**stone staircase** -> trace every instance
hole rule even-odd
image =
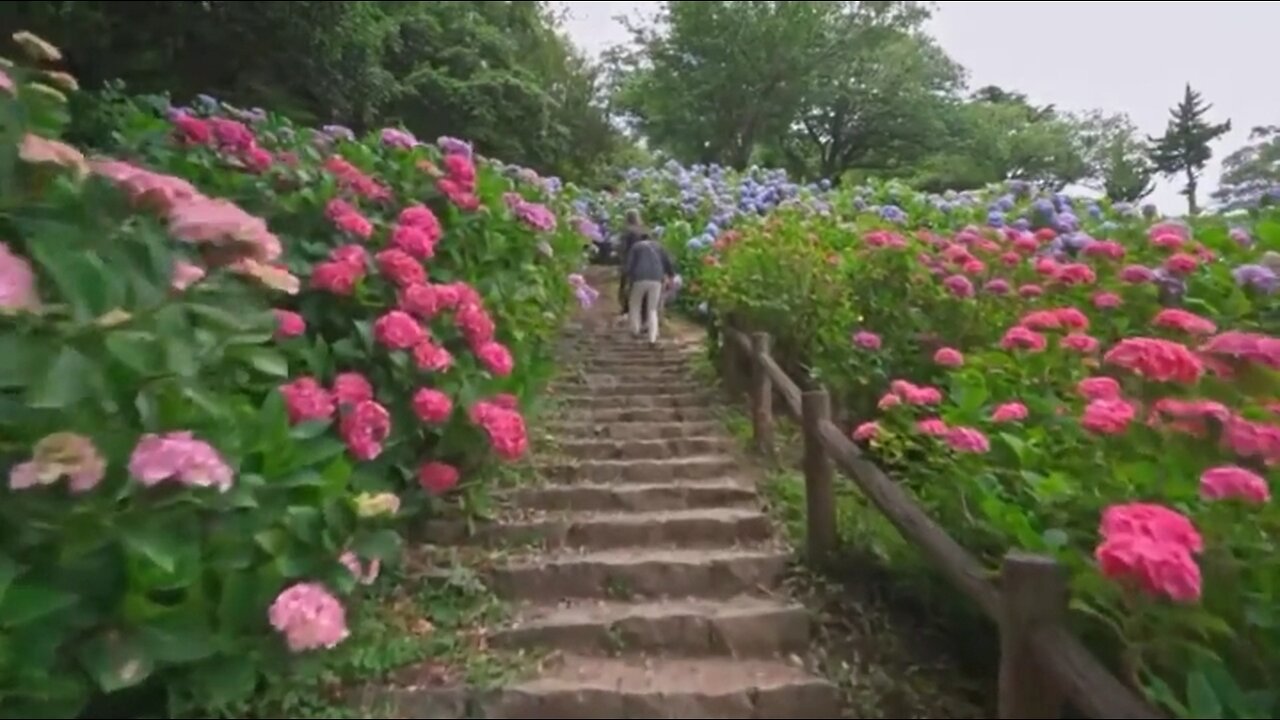
[[[790,553],[775,540],[751,480],[733,453],[733,443],[711,413],[709,388],[691,379],[688,347],[667,338],[652,350],[615,324],[616,304],[603,300],[566,339],[566,373],[552,391],[563,410],[544,429],[557,440],[556,449],[536,461],[544,484],[519,488],[507,496],[509,513],[471,536],[470,542],[524,545],[491,571],[491,587],[514,605],[514,617],[490,637],[495,646],[552,652],[538,677],[497,691],[483,702],[486,718],[838,718],[835,686],[806,670],[801,662],[810,641],[808,611],[789,601],[779,589]]]

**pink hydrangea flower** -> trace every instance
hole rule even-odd
[[[374,399],[374,390],[368,379],[359,372],[349,371],[336,376],[333,383],[333,396],[339,405],[354,405],[361,402]]]
[[[391,426],[390,414],[382,405],[372,400],[365,400],[344,409],[340,423],[339,432],[352,455],[361,461],[369,461],[377,458],[382,452],[382,444],[390,434]]]
[[[868,421],[857,426],[853,431],[851,435],[853,440],[860,442],[868,441],[877,437],[882,429],[877,421]]]
[[[1122,299],[1119,295],[1109,292],[1098,292],[1093,295],[1092,300],[1095,307],[1099,309],[1112,309],[1120,307],[1123,303]]]
[[[877,350],[881,348],[882,344],[880,336],[874,333],[867,331],[858,331],[852,337],[852,342],[859,347],[870,350]]]
[[[381,344],[393,350],[406,350],[412,348],[427,339],[427,333],[411,315],[399,310],[391,310],[378,318],[374,325],[374,337]]]
[[[1086,407],[1080,423],[1085,429],[1098,434],[1115,435],[1123,433],[1136,416],[1136,409],[1132,403],[1122,398],[1113,397],[1092,400]]]
[[[27,260],[13,253],[6,243],[0,242],[0,313],[33,310],[39,307],[39,301],[35,287],[35,275]]]
[[[1203,551],[1203,540],[1190,520],[1169,508],[1149,503],[1131,503],[1111,506],[1104,511],[1100,527],[1101,542],[1094,552],[1101,572],[1110,579],[1128,584],[1149,595],[1168,597],[1178,602],[1193,602],[1201,596],[1201,573],[1192,555]]]
[[[419,484],[431,495],[439,496],[456,487],[460,477],[460,473],[454,466],[440,462],[429,462],[420,467],[418,474]]]
[[[206,276],[206,271],[201,267],[192,263],[180,260],[174,263],[169,286],[174,290],[180,292],[184,291],[194,284],[198,282]]]
[[[281,592],[269,608],[268,617],[270,624],[283,635],[290,650],[295,653],[322,648],[333,648],[349,636],[344,609],[340,602],[321,585],[317,583],[304,582],[293,585]]]
[[[916,429],[923,434],[938,437],[944,436],[949,432],[950,428],[941,418],[935,417],[919,420],[916,425]]]
[[[380,272],[388,278],[399,287],[404,288],[426,282],[426,272],[420,262],[408,253],[400,249],[392,248],[379,252],[375,257]]]
[[[977,429],[968,427],[954,427],[949,429],[944,438],[948,445],[959,452],[980,454],[988,452],[990,448],[989,440],[984,433]]]
[[[447,349],[439,346],[427,339],[415,346],[412,351],[415,364],[421,370],[432,372],[443,372],[449,369],[453,364],[454,359]]]
[[[304,334],[306,330],[306,324],[304,318],[296,312],[280,309],[273,310],[277,322],[277,326],[275,336],[280,339],[292,338],[300,336]]]
[[[936,351],[933,358],[934,362],[943,367],[954,368],[964,365],[964,357],[958,350],[948,347],[944,347]]]
[[[296,424],[309,421],[324,420],[331,418],[335,410],[334,398],[313,377],[303,377],[279,387],[285,401],[286,409],[290,422]]]
[[[472,422],[482,428],[488,436],[492,449],[503,459],[513,461],[520,458],[528,449],[527,431],[524,420],[518,411],[501,403],[481,400],[475,403],[471,408],[470,415]]]
[[[490,341],[482,344],[476,349],[476,354],[489,372],[497,376],[509,376],[514,367],[514,360],[509,350],[501,343]]]
[[[1266,503],[1270,498],[1269,486],[1264,478],[1249,470],[1235,465],[1228,465],[1208,469],[1200,476],[1200,491],[1203,498],[1210,500],[1221,500],[1231,498],[1236,498],[1257,504]]]
[[[195,439],[190,431],[178,431],[163,435],[147,434],[142,437],[134,449],[129,462],[129,473],[143,485],[150,486],[172,479],[190,487],[215,487],[222,492],[229,490],[233,482],[234,472],[214,448],[206,442]]]
[[[1024,404],[1019,402],[1009,402],[1000,405],[994,409],[991,417],[992,421],[1000,423],[1019,421],[1028,418],[1028,410]]]
[[[425,423],[442,423],[448,419],[452,412],[453,406],[452,400],[445,393],[429,388],[421,388],[415,394],[413,400],[413,408],[417,416]]]

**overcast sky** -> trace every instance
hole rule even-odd
[[[1232,120],[1233,130],[1214,146],[1214,159],[1202,180],[1201,203],[1217,185],[1219,159],[1244,143],[1252,126],[1280,123],[1280,96],[1271,73],[1277,64],[1276,32],[1280,25],[1280,2],[943,2],[939,2],[930,30],[948,52],[968,69],[970,88],[993,84],[1026,93],[1036,103],[1053,103],[1065,110],[1101,109],[1127,112],[1144,133],[1162,133],[1171,107],[1180,99],[1187,81],[1212,104],[1211,121]],[[571,38],[592,55],[629,38],[615,15],[651,15],[658,2],[562,2],[571,12],[566,25]],[[1179,186],[1162,181],[1150,199],[1171,215],[1185,211],[1185,201],[1177,192]]]

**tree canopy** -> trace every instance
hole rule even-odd
[[[590,172],[618,147],[619,135],[605,116],[595,70],[564,36],[547,3],[533,2],[230,2],[181,0],[170,2],[13,2],[0,5],[0,26],[27,28],[62,47],[69,69],[90,89],[119,78],[131,92],[167,92],[179,103],[205,93],[239,105],[270,108],[309,122],[346,124],[358,130],[396,122],[428,140],[443,135],[466,137],[483,152],[552,173],[578,177]]]
[[[1223,158],[1223,172],[1218,190],[1211,195],[1228,210],[1250,207],[1267,197],[1274,199],[1280,195],[1280,126],[1264,126],[1253,128],[1247,145]]]

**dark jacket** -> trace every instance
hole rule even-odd
[[[624,261],[629,256],[631,248],[637,243],[646,238],[648,234],[645,228],[641,225],[629,225],[625,227],[620,235],[620,244],[619,257]]]
[[[634,244],[626,255],[623,275],[629,282],[654,281],[661,281],[665,278],[674,276],[674,265],[669,254],[664,247],[655,241],[647,239]]]

